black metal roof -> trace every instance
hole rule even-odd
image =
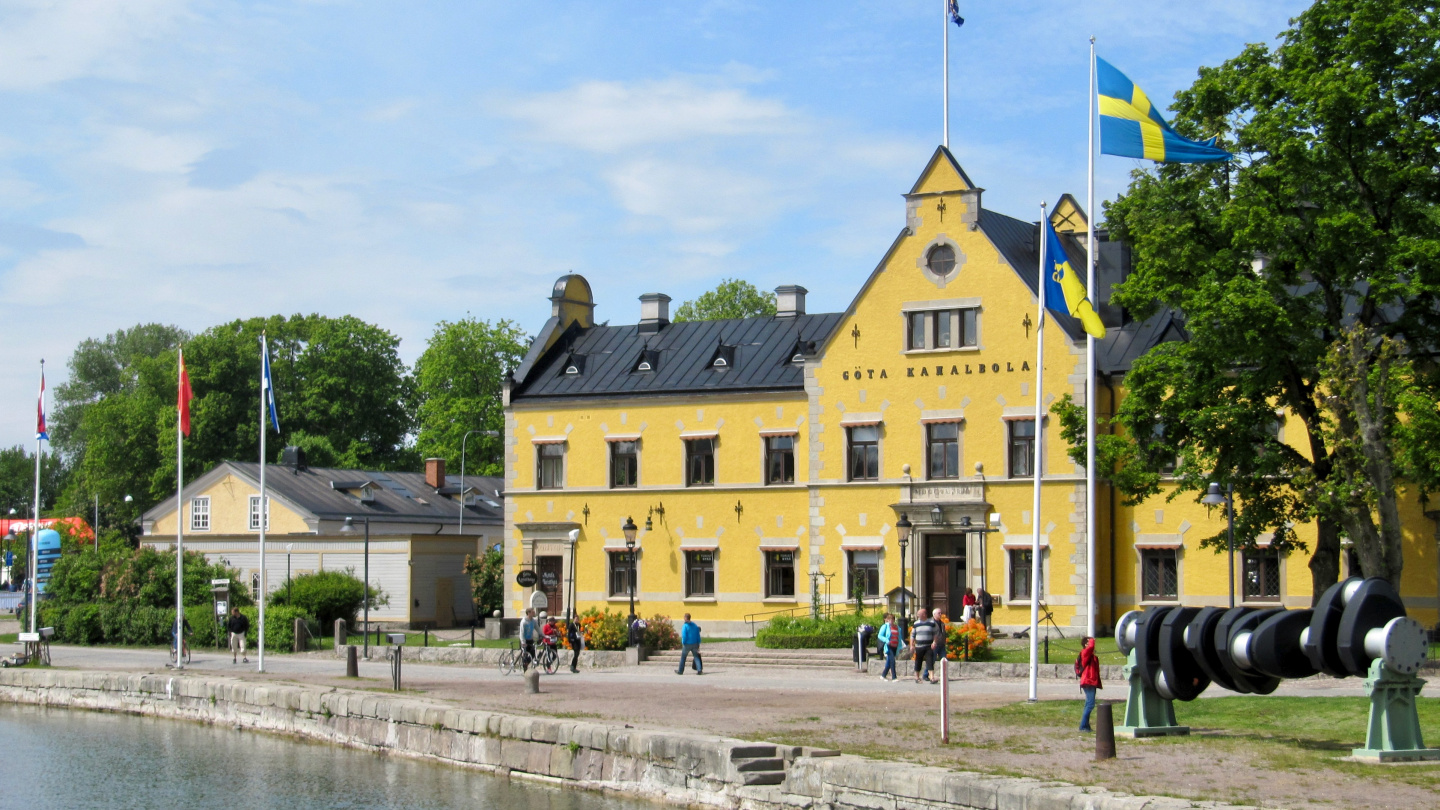
[[[518,377],[510,395],[513,401],[523,398],[588,396],[603,394],[639,395],[708,392],[804,389],[803,365],[790,361],[798,347],[820,346],[841,321],[840,313],[670,323],[655,333],[641,333],[639,325],[597,326],[585,330],[573,325],[542,357],[538,357],[522,379]],[[646,350],[653,352],[650,372],[637,370]],[[734,354],[722,369],[713,365],[718,353]],[[579,373],[564,373],[573,364]]]
[[[358,518],[367,517],[378,522],[426,522],[457,523],[462,505],[428,485],[421,472],[370,471],[313,467],[297,470],[289,466],[272,464],[266,466],[266,489],[271,497],[282,499],[300,510],[321,519],[334,520],[350,516]],[[503,522],[502,478],[465,475],[464,484],[476,490],[476,503],[465,509],[466,520],[493,524]],[[259,466],[257,462],[232,462],[223,463],[210,471],[214,474],[227,468],[258,487]],[[362,501],[344,490],[357,488],[370,483],[372,500]],[[148,518],[174,509],[174,496],[147,512]],[[446,475],[447,490],[461,484],[460,476]],[[205,484],[204,477],[186,487],[188,497],[192,486]]]

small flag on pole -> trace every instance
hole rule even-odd
[[[1215,146],[1215,137],[1203,141],[1194,141],[1181,136],[1168,124],[1142,90],[1123,74],[1104,60],[1096,58],[1096,69],[1100,127],[1101,153],[1119,156],[1146,159],[1162,163],[1203,163],[1228,161],[1233,157],[1228,151]]]
[[[1043,222],[1046,233],[1046,262],[1048,269],[1044,277],[1046,308],[1055,312],[1067,314],[1080,321],[1085,331],[1099,340],[1107,335],[1105,326],[1091,304],[1083,279],[1077,273],[1048,218]]]
[[[268,344],[266,336],[262,333],[262,381],[266,394],[266,400],[271,423],[276,433],[281,431],[278,421],[278,415],[277,411],[268,350]]]
[[[958,7],[958,0],[949,0],[948,7],[950,17],[957,27],[963,26],[966,20],[960,15]]]
[[[44,405],[45,389],[45,383],[43,366],[42,362],[39,395],[37,406],[37,421],[36,440],[48,440],[48,435]]]
[[[190,408],[190,403],[193,398],[193,394],[183,357],[183,348],[179,353],[179,372],[177,398],[177,406],[179,413],[180,429],[185,436],[189,436],[191,431]]]

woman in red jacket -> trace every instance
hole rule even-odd
[[[1082,651],[1074,664],[1075,672],[1079,679],[1081,688],[1085,696],[1085,704],[1079,728],[1081,732],[1091,732],[1090,719],[1095,703],[1097,689],[1103,688],[1101,681],[1098,659],[1094,651],[1094,638],[1082,637]]]

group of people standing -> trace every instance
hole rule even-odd
[[[931,677],[935,663],[945,657],[948,632],[948,621],[945,615],[937,611],[932,617],[927,609],[921,608],[909,629],[909,639],[904,638],[905,632],[895,614],[886,613],[878,634],[878,640],[885,662],[881,675],[882,679],[898,680],[897,657],[902,648],[910,651],[916,682],[939,683]]]

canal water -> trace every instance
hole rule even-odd
[[[228,810],[232,808],[284,808],[288,810],[401,810],[654,810],[657,805],[508,779],[466,769],[229,728],[133,716],[0,704],[0,808],[79,808]]]

